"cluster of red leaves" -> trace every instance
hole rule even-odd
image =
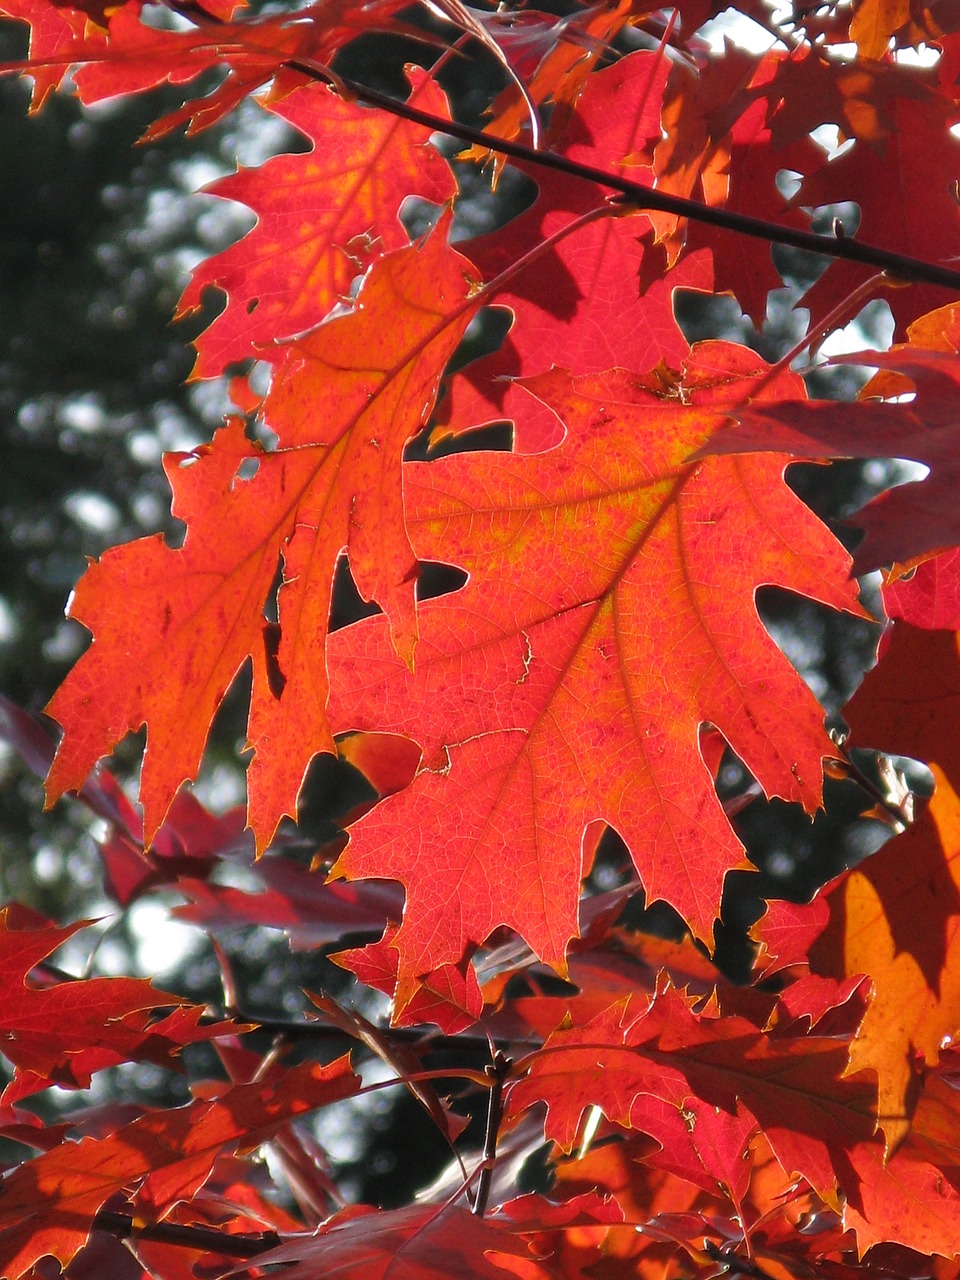
[[[84,103],[224,70],[219,86],[153,126],[205,128],[252,91],[311,145],[214,185],[211,194],[248,204],[258,223],[239,243],[198,267],[181,300],[184,314],[213,286],[225,307],[197,341],[197,378],[255,359],[270,365],[265,398],[234,381],[238,409],[206,446],[164,460],[184,545],[155,536],[110,551],[86,571],[70,607],[94,639],[48,708],[64,730],[58,749],[15,707],[4,707],[2,732],[59,795],[74,790],[108,825],[101,851],[107,888],[121,907],[161,887],[183,898],[178,914],[212,934],[241,922],[285,930],[297,948],[341,947],[338,963],[391,998],[394,1026],[438,1025],[450,1050],[488,1036],[511,1055],[452,1073],[490,1096],[488,1145],[468,1177],[403,1210],[341,1209],[322,1155],[295,1120],[361,1089],[347,1059],[291,1066],[243,1047],[245,1031],[134,978],[71,979],[46,959],[71,934],[12,906],[0,917],[1,1045],[14,1070],[0,1107],[0,1135],[41,1153],[8,1169],[0,1197],[0,1274],[176,1280],[282,1266],[287,1277],[535,1277],[960,1275],[960,736],[960,520],[957,515],[960,316],[943,287],[894,288],[849,262],[834,262],[807,294],[813,340],[882,291],[898,323],[897,345],[858,360],[879,369],[856,404],[809,400],[800,376],[727,341],[688,346],[673,313],[677,288],[731,293],[757,319],[779,280],[767,245],[611,198],[599,175],[804,228],[811,206],[856,201],[863,240],[937,264],[960,254],[956,181],[960,32],[948,7],[874,1],[797,13],[766,53],[710,49],[700,30],[716,9],[700,0],[670,11],[627,0],[553,14],[442,8],[462,59],[496,56],[512,79],[488,110],[488,139],[531,144],[517,164],[538,188],[532,206],[498,231],[450,245],[458,177],[430,137],[451,116],[434,74],[412,69],[401,115],[363,105],[329,67],[338,50],[362,33],[406,31],[396,0],[327,0],[281,15],[171,2],[168,24],[140,5],[2,0],[2,12],[30,26],[34,108],[68,75]],[[856,570],[884,569],[888,625],[877,664],[846,712],[854,744],[927,762],[937,789],[912,824],[894,769],[862,805],[903,832],[804,906],[773,901],[756,928],[753,984],[734,988],[707,960],[725,878],[745,855],[714,778],[729,747],[765,794],[818,810],[824,770],[855,773],[814,698],[762,626],[755,593],[770,584],[862,617],[850,556],[783,480],[790,460],[881,456],[915,459],[930,472],[865,507]],[[21,1102],[49,1086],[83,1089],[97,1070],[131,1060],[177,1068],[181,1048],[202,1039],[215,1045],[228,1081],[193,1081],[194,1102],[176,1110],[104,1107],[46,1126]],[[339,753],[368,776],[381,800],[352,816],[348,842],[318,853],[331,879],[292,858],[281,829],[319,752]],[[180,786],[196,776],[213,716],[239,671],[252,666],[247,813],[212,818]],[[622,930],[615,919],[636,885],[592,897],[582,887],[605,827],[620,835],[648,899],[671,903],[691,931],[679,945]],[[452,1142],[461,1129],[422,1068],[426,1051],[317,998],[317,1022],[386,1060]],[[99,760],[145,724],[140,818]],[[463,335],[493,307],[510,318],[503,345],[450,374]],[[331,633],[333,577],[342,558],[375,615]],[[546,1139],[554,1176],[549,1194],[516,1197],[512,1170]],[[298,1208],[279,1210],[249,1152],[269,1143]],[[460,590],[418,601],[418,566],[433,560],[465,572]],[[439,207],[433,231],[411,243],[399,214],[409,196]],[[510,451],[459,448],[470,430],[504,420],[512,427]],[[215,872],[239,860],[260,890],[229,888]],[[476,142],[465,160],[499,173],[505,160]],[[938,53],[927,69],[895,55],[924,41]],[[536,145],[593,177],[542,167]],[[429,462],[408,459],[413,440],[446,447]],[[745,2],[741,15],[770,27],[767,7]],[[844,150],[822,147],[822,127],[835,126]]]

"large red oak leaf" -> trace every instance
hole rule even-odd
[[[347,292],[352,278],[372,257],[402,246],[408,239],[397,213],[406,197],[418,197],[441,203],[453,198],[456,188],[449,165],[427,142],[427,130],[384,112],[375,112],[343,99],[321,85],[302,86],[266,108],[304,134],[313,144],[309,152],[275,157],[256,170],[240,172],[207,188],[210,194],[247,204],[257,215],[257,225],[235,245],[198,266],[181,300],[180,315],[198,308],[205,288],[213,285],[227,293],[226,308],[196,341],[198,355],[194,376],[217,376],[228,363],[254,357],[280,361],[286,349],[276,341],[314,327]],[[410,101],[419,108],[445,118],[449,114],[443,93],[423,75],[416,77]]]
[[[410,736],[423,747],[423,765],[412,785],[379,805],[357,825],[336,869],[345,875],[399,878],[408,892],[403,923],[391,943],[399,950],[398,1008],[412,997],[420,976],[460,957],[502,923],[519,932],[543,960],[562,969],[566,945],[576,933],[583,830],[596,819],[616,827],[630,849],[649,898],[671,901],[701,939],[711,939],[724,876],[744,859],[699,749],[701,725],[715,724],[765,788],[812,811],[821,803],[821,758],[832,754],[820,707],[764,630],[754,604],[758,585],[777,583],[844,610],[858,610],[844,550],[784,484],[782,457],[687,464],[690,454],[726,422],[725,405],[756,390],[766,365],[744,348],[710,343],[682,386],[617,370],[586,378],[554,370],[525,384],[567,427],[564,444],[539,456],[465,454],[411,468],[408,483],[410,528],[419,556],[459,564],[472,575],[465,589],[421,607],[421,637],[415,674],[396,658],[383,620],[372,618],[331,637],[331,720],[340,728],[380,728]],[[781,374],[762,394],[796,393],[798,380]]]
[[[214,1101],[197,1100],[182,1108],[147,1114],[104,1138],[67,1142],[21,1165],[5,1179],[0,1215],[0,1274],[14,1280],[25,1274],[40,1257],[50,1254],[65,1266],[86,1242],[96,1213],[114,1194],[135,1189],[134,1212],[141,1221],[155,1221],[180,1200],[190,1199],[207,1179],[220,1153],[252,1151],[296,1116],[354,1094],[359,1084],[345,1056],[324,1067],[309,1062],[289,1070],[278,1084],[257,1083],[234,1086]]]
[[[325,645],[334,568],[345,547],[360,592],[384,607],[398,648],[409,662],[416,639],[414,584],[417,563],[404,531],[401,452],[430,412],[442,373],[473,312],[466,262],[446,245],[442,226],[423,245],[399,249],[376,262],[353,309],[291,345],[266,402],[266,417],[279,439],[271,453],[247,439],[242,422],[234,420],[218,432],[211,445],[165,459],[174,496],[173,510],[188,526],[183,548],[173,549],[158,535],[112,550],[90,565],[72,597],[71,613],[96,637],[51,701],[49,712],[64,726],[64,736],[47,780],[49,799],[81,786],[94,764],[130,730],[147,724],[147,747],[141,783],[146,843],[153,839],[181,782],[196,775],[212,717],[239,669],[252,656],[255,671],[248,735],[255,753],[248,772],[248,819],[262,850],[283,814],[295,816],[297,795],[313,755],[335,748],[325,716],[327,685]],[[264,616],[279,567],[283,574],[277,598],[280,633]]]

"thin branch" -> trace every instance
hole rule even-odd
[[[306,1021],[258,1016],[237,1011],[236,1015],[244,1023],[253,1025],[253,1030],[272,1032],[292,1040],[328,1040],[361,1042],[352,1037],[342,1028],[319,1019]],[[431,1041],[439,1037],[449,1044],[449,1038],[434,1030],[409,1027],[377,1026],[380,1033],[398,1042],[413,1045],[420,1049],[428,1049]],[[458,1032],[452,1037],[460,1047],[488,1050],[491,1038],[481,1032]],[[524,1037],[493,1040],[496,1046],[505,1049],[518,1046],[533,1048],[540,1044],[539,1039]],[[224,1020],[217,1011],[200,1016],[200,1025],[210,1025]],[[238,1029],[234,1027],[226,1029],[224,1034],[234,1034]]]
[[[337,77],[339,83],[359,100],[440,133],[531,165],[553,170],[581,180],[607,187],[619,194],[621,204],[628,210],[665,212],[747,236],[877,268],[902,281],[933,284],[960,291],[960,272],[850,238],[837,238],[791,228],[667,193],[552,152],[538,151],[522,143],[499,138],[480,129],[447,120],[344,77]],[[284,64],[313,78],[330,84],[330,77],[321,66],[297,59]]]
[[[92,1227],[110,1234],[120,1240],[149,1240],[244,1259],[260,1255],[280,1246],[281,1237],[273,1230],[254,1235],[231,1234],[218,1229],[196,1225],[184,1225],[167,1222],[137,1225],[132,1215],[102,1210],[93,1218]]]
[[[543,151],[517,141],[503,139],[481,129],[440,117],[337,73],[322,63],[303,57],[284,60],[281,65],[350,95],[362,102],[441,134],[535,167],[545,168],[613,190],[626,210],[663,212],[754,238],[868,266],[884,271],[896,280],[937,285],[960,291],[960,271],[841,236],[825,236],[792,228],[664,192],[550,151]],[[207,11],[197,0],[165,0],[168,7],[200,25],[221,26],[223,21]]]
[[[497,1143],[503,1111],[503,1086],[508,1076],[512,1063],[503,1053],[497,1050],[494,1055],[493,1062],[484,1069],[491,1082],[482,1161],[472,1213],[482,1218],[487,1206],[497,1154]]]

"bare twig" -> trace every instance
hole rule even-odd
[[[93,1228],[106,1232],[121,1240],[150,1240],[244,1259],[259,1255],[277,1247],[282,1241],[274,1230],[254,1235],[230,1234],[219,1229],[195,1225],[184,1225],[168,1222],[138,1225],[130,1214],[101,1210],[95,1217],[92,1224]]]
[[[485,1073],[491,1079],[483,1153],[483,1161],[481,1165],[472,1212],[479,1217],[483,1216],[487,1206],[496,1159],[498,1134],[503,1112],[502,1090],[513,1063],[498,1049],[494,1055],[493,1062],[485,1068]]]
[[[960,292],[960,271],[894,252],[841,235],[826,236],[781,225],[665,192],[550,151],[541,150],[518,141],[503,139],[484,130],[441,117],[334,72],[324,64],[304,57],[285,60],[282,65],[375,107],[441,134],[534,167],[550,169],[609,189],[626,208],[667,213],[755,238],[873,267],[901,281],[939,285]],[[169,8],[202,25],[219,26],[224,23],[195,0],[165,0]]]

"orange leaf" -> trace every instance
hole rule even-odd
[[[257,226],[231,248],[202,262],[184,293],[179,308],[181,316],[199,308],[204,290],[212,285],[227,293],[227,306],[197,340],[198,357],[194,377],[214,377],[228,364],[255,355],[278,363],[287,351],[277,341],[313,328],[348,291],[351,280],[372,257],[401,247],[408,239],[397,214],[404,199],[411,195],[441,203],[453,198],[456,187],[448,164],[427,142],[427,130],[390,115],[344,101],[323,86],[303,86],[265,108],[307,136],[313,145],[308,153],[278,156],[252,172],[241,172],[207,188],[212,195],[248,204],[258,214]],[[419,108],[444,117],[449,114],[442,91],[418,74],[410,100]]]
[[[960,799],[936,765],[937,790],[929,806],[914,825],[850,873],[830,894],[831,923],[810,954],[813,969],[834,974],[870,974],[875,992],[851,1047],[848,1074],[867,1069],[877,1072],[879,1123],[885,1133],[888,1150],[895,1149],[906,1135],[916,1101],[923,1067],[936,1065],[943,1040],[960,1032]]]
[[[411,658],[416,637],[414,590],[417,563],[404,533],[400,470],[402,449],[429,415],[441,375],[471,316],[465,261],[448,248],[442,227],[423,244],[398,250],[375,263],[353,310],[291,344],[266,402],[266,418],[280,439],[272,453],[249,441],[239,419],[220,429],[211,445],[165,459],[177,514],[188,525],[184,547],[175,551],[157,535],[108,552],[90,567],[75,591],[70,612],[96,635],[48,707],[66,730],[47,782],[49,800],[81,786],[92,766],[132,729],[147,723],[149,741],[140,785],[148,844],[183,780],[195,777],[212,717],[242,664],[252,658],[255,673],[248,734],[255,754],[248,771],[248,818],[262,850],[283,814],[296,815],[297,794],[312,756],[335,748],[326,718],[325,643],[334,566],[345,548],[361,594],[382,604],[405,662]],[[280,646],[264,616],[279,566],[284,573],[278,596]]]

